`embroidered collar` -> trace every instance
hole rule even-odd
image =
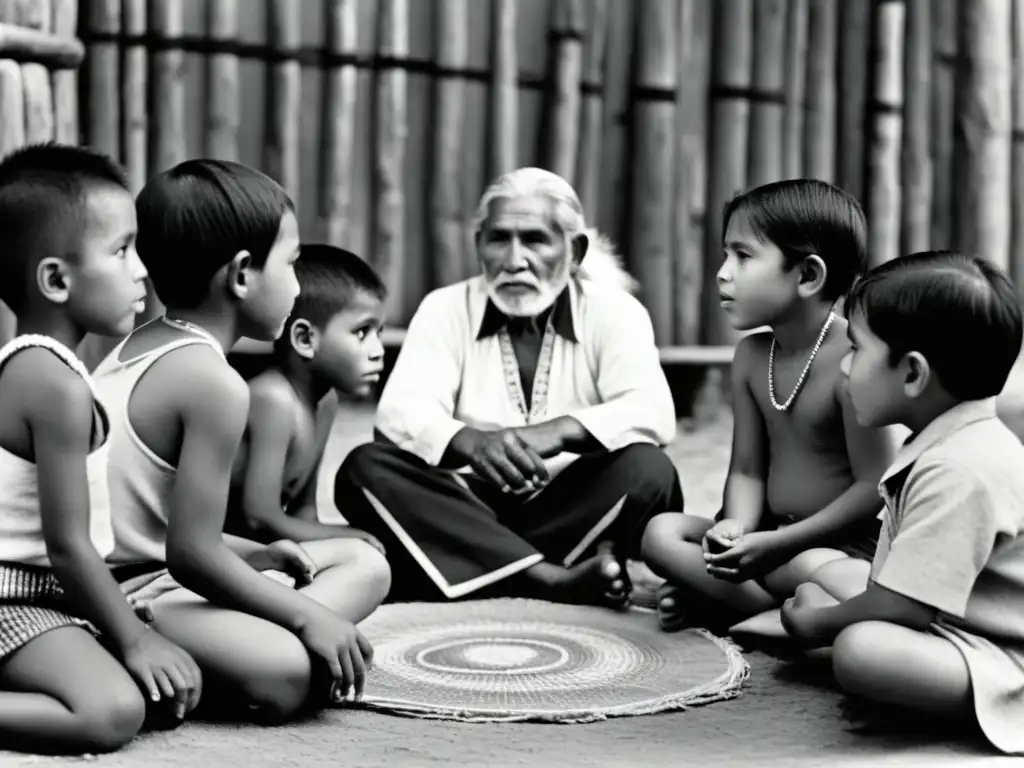
[[[907,440],[899,450],[892,464],[884,474],[878,488],[891,491],[905,479],[905,475],[925,451],[948,439],[965,427],[976,422],[997,417],[995,397],[979,400],[964,401],[938,416],[920,432]]]
[[[559,295],[551,307],[535,319],[539,330],[542,332],[550,315],[552,328],[556,334],[571,342],[578,342],[574,324],[569,285]],[[502,313],[488,297],[477,336],[478,340],[494,335],[509,325],[511,318]]]

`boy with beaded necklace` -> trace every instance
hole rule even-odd
[[[844,319],[836,316],[836,304],[849,290],[866,263],[866,224],[858,201],[824,181],[800,179],[764,185],[737,197],[727,205],[724,218],[724,263],[717,276],[722,305],[734,328],[743,331],[766,326],[771,330],[745,336],[737,346],[731,370],[734,417],[732,451],[722,508],[713,521],[690,514],[666,513],[652,519],[644,533],[643,550],[647,565],[668,580],[658,595],[659,621],[666,631],[697,623],[718,629],[777,606],[811,576],[838,600],[864,586],[847,556],[871,559],[879,531],[877,483],[891,460],[893,447],[886,432],[858,426],[839,366],[849,347]]]

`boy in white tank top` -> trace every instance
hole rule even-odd
[[[199,669],[188,654],[144,625],[135,615],[102,559],[113,547],[107,486],[108,418],[95,393],[89,373],[73,351],[88,333],[120,336],[129,331],[144,305],[146,272],[135,251],[136,215],[122,172],[110,159],[80,148],[50,144],[26,147],[0,161],[0,227],[4,240],[0,261],[0,297],[17,315],[17,336],[0,350],[0,743],[34,751],[93,752],[116,750],[138,733],[146,713],[145,697],[156,702],[167,696],[180,719],[198,703],[201,679]]]
[[[96,370],[97,384],[111,410],[112,432],[110,483],[116,546],[109,559],[129,594],[150,596],[154,626],[192,652],[201,668],[223,683],[211,700],[211,685],[205,688],[204,703],[243,704],[253,716],[279,721],[293,716],[308,704],[317,706],[360,694],[373,649],[355,626],[380,604],[390,587],[386,559],[366,542],[350,539],[262,544],[223,534],[232,467],[245,428],[250,396],[245,383],[223,356],[242,337],[273,341],[280,333],[299,290],[293,266],[299,255],[298,225],[292,202],[278,184],[263,174],[235,163],[194,159],[154,177],[137,197],[138,251],[167,314],[135,330]]]

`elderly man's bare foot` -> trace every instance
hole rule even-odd
[[[595,605],[622,608],[627,605],[628,593],[620,564],[609,554],[598,554],[564,571],[562,578],[554,586],[554,593],[551,598],[557,601],[574,604]]]

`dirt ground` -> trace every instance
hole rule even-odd
[[[188,723],[174,732],[144,734],[118,754],[85,759],[89,764],[109,768],[192,765],[267,768],[350,765],[368,768],[402,766],[648,766],[713,765],[720,766],[856,766],[1024,765],[1024,759],[996,757],[980,738],[919,722],[893,722],[888,713],[855,711],[831,685],[826,669],[748,647],[744,653],[753,674],[741,697],[684,712],[616,719],[587,725],[497,724],[463,724],[406,718],[358,710],[329,711],[303,722],[269,730],[242,725]],[[730,426],[728,418],[721,418],[692,432],[684,424],[670,452],[682,475],[689,510],[711,515],[718,507],[728,459]],[[351,447],[370,438],[372,414],[366,409],[348,409],[339,416],[320,486],[321,501],[329,504],[334,468]],[[17,755],[0,751],[0,767],[18,768],[80,765],[84,758],[59,759]],[[637,621],[655,621],[650,614],[640,614]]]

